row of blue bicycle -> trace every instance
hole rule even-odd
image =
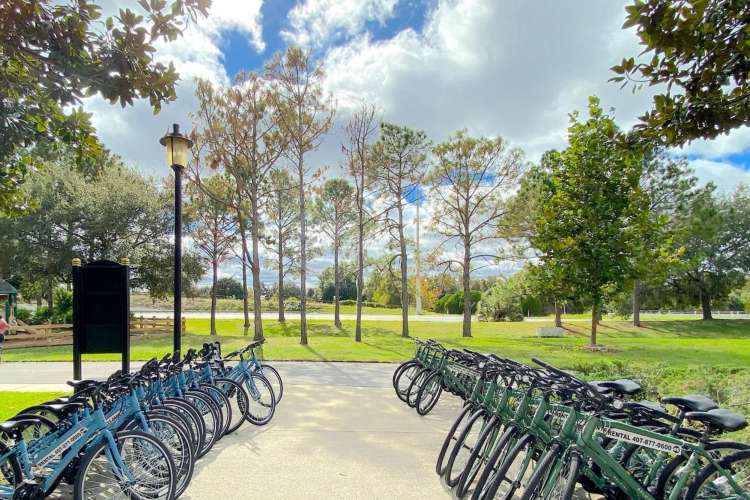
[[[263,340],[253,342],[243,349],[222,356],[219,342],[204,344],[201,350],[189,349],[182,358],[172,354],[147,362],[138,371],[131,373],[116,372],[105,381],[87,380],[69,381],[74,390],[72,395],[25,409],[12,419],[0,424],[0,499],[19,500],[47,498],[62,482],[71,485],[75,499],[108,499],[169,500],[179,497],[190,484],[196,460],[208,453],[220,438],[237,430],[246,422],[256,425],[266,425],[273,418],[276,406],[283,396],[283,382],[277,370],[260,361],[256,353]]]

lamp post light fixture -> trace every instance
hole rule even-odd
[[[173,348],[178,357],[181,350],[181,327],[182,323],[181,310],[181,297],[182,231],[182,173],[187,164],[189,151],[193,144],[191,140],[180,133],[179,124],[173,124],[172,131],[168,130],[165,136],[160,139],[159,143],[165,147],[167,165],[173,169],[175,182],[174,188],[175,194],[175,222],[174,233],[175,237],[174,248],[174,319]]]

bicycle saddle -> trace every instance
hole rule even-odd
[[[632,395],[641,391],[641,385],[634,381],[629,379],[620,379],[612,381],[598,381],[590,383],[599,390],[602,388],[611,390],[620,395]],[[599,392],[605,392],[604,390]]]
[[[639,401],[631,401],[625,402],[625,408],[641,413],[644,413],[650,416],[671,421],[677,420],[673,415],[669,414],[663,406],[656,402],[645,400]]]
[[[687,395],[677,397],[675,396],[665,397],[660,400],[664,404],[670,404],[678,407],[681,411],[700,412],[706,412],[710,410],[718,408],[718,404],[708,397],[701,395]]]
[[[747,421],[744,417],[725,409],[713,409],[708,411],[688,412],[685,416],[690,420],[703,422],[707,426],[723,430],[727,432],[731,432],[743,429],[748,425]]]
[[[39,405],[40,408],[44,408],[57,415],[58,417],[63,418],[71,414],[76,412],[85,406],[84,404],[79,402],[72,402],[68,403],[50,404],[45,404]]]
[[[10,420],[0,423],[0,433],[8,436],[13,439],[17,439],[25,428],[40,422],[42,420],[29,416],[14,420]]]

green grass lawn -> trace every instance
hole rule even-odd
[[[706,394],[742,413],[750,414],[750,320],[687,321],[683,319],[672,321],[645,321],[642,328],[635,328],[629,322],[605,320],[599,329],[599,344],[607,346],[608,352],[589,352],[583,348],[589,343],[588,323],[582,322],[565,322],[566,334],[564,338],[539,338],[535,336],[536,328],[552,324],[544,322],[496,323],[473,323],[473,338],[461,338],[461,323],[413,322],[410,326],[412,336],[437,339],[446,346],[490,352],[528,363],[536,357],[581,374],[588,379],[630,377],[642,381],[649,398],[660,395],[696,392]],[[267,320],[264,325],[267,340],[263,355],[270,360],[355,361],[399,362],[411,357],[415,348],[412,339],[400,337],[401,324],[397,321],[363,321],[363,342],[354,343],[354,322],[345,320],[343,328],[337,330],[330,321],[309,321],[309,346],[299,345],[299,323],[293,320],[283,324]],[[58,347],[6,350],[3,361],[63,361],[72,359],[72,347]],[[169,352],[172,338],[168,335],[133,337],[131,353],[132,360],[145,360]],[[218,320],[217,325],[220,340],[226,352],[242,347],[252,339],[252,328],[246,335],[241,320]],[[208,320],[190,319],[187,324],[184,346],[199,347],[208,339]],[[117,355],[86,355],[85,360],[117,360]]]
[[[26,408],[61,396],[61,393],[55,392],[24,392],[0,391],[0,402],[3,402],[0,406],[0,421],[3,421],[15,415],[20,411]]]

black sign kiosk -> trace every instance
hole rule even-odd
[[[105,260],[95,261],[82,266],[80,259],[73,259],[72,279],[73,283],[73,345],[74,379],[81,379],[81,354],[110,353],[120,353],[122,357],[122,368],[124,372],[129,372],[129,265],[125,259],[122,264]]]

